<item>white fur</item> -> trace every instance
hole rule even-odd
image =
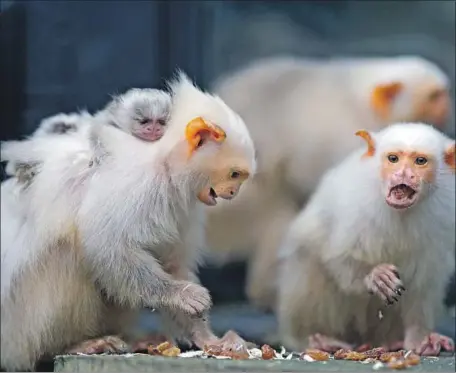
[[[243,121],[219,99],[197,89],[183,73],[172,83],[173,107],[169,127],[160,141],[152,144],[141,141],[104,123],[101,118],[94,119],[90,129],[77,136],[60,137],[52,136],[7,143],[2,146],[2,160],[42,161],[40,171],[18,200],[14,200],[12,193],[2,195],[2,233],[11,226],[10,234],[2,235],[2,344],[1,365],[9,370],[30,369],[42,354],[54,354],[83,339],[121,331],[121,315],[129,316],[138,306],[162,304],[172,300],[173,294],[165,294],[160,284],[171,284],[172,278],[162,270],[157,260],[177,260],[181,267],[179,279],[190,279],[200,257],[198,249],[203,246],[204,209],[196,198],[197,192],[210,181],[210,176],[198,169],[200,164],[224,149],[232,149],[233,156],[241,157],[255,169],[253,144]],[[188,145],[185,138],[185,127],[196,115],[215,121],[228,134],[223,144],[206,144],[187,160]],[[100,164],[92,164],[94,151],[89,140],[93,136],[97,137],[109,152]],[[104,288],[108,298],[116,301],[111,305],[104,305],[97,286]],[[12,207],[3,209],[4,197]],[[20,227],[18,215],[28,222]],[[9,186],[4,182],[1,192]],[[8,280],[3,284],[4,275]]]
[[[172,103],[171,96],[168,92],[159,89],[143,88],[133,88],[120,95],[114,97],[102,110],[95,114],[98,117],[103,117],[103,120],[111,123],[128,133],[134,132],[140,125],[140,120],[145,118],[150,119],[162,119],[167,123],[169,119],[169,115]]]
[[[278,318],[283,342],[291,348],[304,348],[307,344],[307,337],[316,332],[339,338],[347,338],[352,320],[365,342],[385,343],[406,338],[406,346],[418,337],[407,332],[407,327],[418,326],[421,339],[434,328],[436,319],[441,309],[447,283],[455,267],[455,177],[443,160],[443,153],[453,141],[428,125],[412,123],[392,125],[373,135],[377,149],[373,158],[363,158],[365,147],[355,151],[339,164],[326,173],[307,206],[303,209],[290,226],[279,253],[281,261],[279,284]],[[386,205],[384,188],[380,178],[380,163],[383,152],[397,149],[421,151],[435,156],[437,162],[437,175],[433,185],[424,185],[423,193],[418,203],[407,211],[399,212]],[[401,298],[398,305],[384,311],[386,318],[380,322],[376,313],[381,304],[377,298],[368,294],[356,265],[346,266],[342,263],[347,260],[373,267],[384,262],[396,265],[407,291]]]
[[[352,134],[358,129],[379,130],[387,124],[373,112],[370,102],[373,88],[377,85],[398,81],[403,83],[405,88],[393,103],[394,121],[404,120],[402,109],[412,110],[407,103],[420,84],[427,83],[446,86],[447,80],[443,72],[435,65],[421,58],[404,56],[391,58],[367,58],[335,59],[327,61],[287,57],[268,58],[254,62],[245,68],[223,77],[215,83],[215,90],[226,103],[241,115],[248,127],[257,150],[258,164],[257,176],[247,183],[233,203],[222,203],[208,211],[208,244],[213,254],[226,254],[225,260],[236,258],[248,259],[249,267],[246,293],[256,305],[272,307],[275,289],[270,279],[274,278],[276,250],[286,228],[315,189],[323,173],[356,148],[358,141]]]
[[[41,121],[38,127],[32,135],[34,137],[46,136],[53,133],[54,127],[57,123],[63,123],[74,127],[75,132],[89,122],[92,116],[86,111],[82,111],[75,113],[59,113],[55,115],[46,118]]]
[[[37,129],[27,138],[38,138],[50,136],[62,136],[62,134],[54,132],[55,125],[62,123],[74,128],[63,135],[67,136],[71,136],[88,130],[92,117],[87,111],[81,111],[81,112],[65,114],[66,113],[59,113],[41,120],[41,121]],[[12,176],[16,175],[20,164],[23,157],[32,157],[31,163],[40,162],[40,159],[32,156],[32,152],[26,149],[23,155],[19,154],[12,156],[10,161],[6,163],[5,171],[7,175]],[[47,152],[52,152],[52,148],[44,150]]]

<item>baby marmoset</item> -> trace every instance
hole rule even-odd
[[[140,139],[147,141],[157,141],[162,137],[169,119],[172,101],[171,96],[168,92],[156,89],[144,89],[132,88],[123,94],[114,98],[99,114],[105,117],[108,123]]]
[[[42,160],[42,168],[29,188],[16,193],[16,179],[10,179],[2,184],[2,311],[1,366],[7,370],[33,369],[38,358],[69,352],[93,353],[94,342],[100,348],[99,338],[105,336],[102,341],[108,352],[112,349],[112,334],[128,333],[129,320],[135,319],[138,309],[145,307],[158,309],[170,330],[170,336],[195,343],[200,348],[207,344],[236,345],[241,339],[231,333],[220,339],[214,335],[207,319],[211,301],[208,291],[194,281],[203,243],[204,205],[215,206],[217,198],[233,199],[243,183],[256,169],[253,143],[242,119],[217,97],[203,92],[182,75],[169,87],[174,98],[171,119],[162,139],[155,144],[140,140],[103,122],[92,123],[89,133],[96,132],[110,155],[95,169],[89,165],[94,153],[86,136],[47,137],[26,141],[13,141],[2,145],[2,160],[28,160],[34,158]],[[115,350],[123,349],[126,345],[117,339]],[[94,338],[89,344],[80,342]]]
[[[106,106],[93,117],[86,111],[78,113],[60,113],[42,120],[36,131],[32,134],[31,138],[60,135],[72,135],[91,125],[95,119],[114,126],[142,140],[152,142],[159,140],[163,135],[169,119],[172,101],[170,93],[156,89],[145,89],[133,88],[112,99]],[[16,176],[21,184],[26,186],[30,184],[34,176],[39,171],[40,161],[23,163],[9,162],[6,168],[7,175]],[[103,146],[96,138],[91,138],[95,153],[95,159],[98,163],[103,155],[107,155]]]

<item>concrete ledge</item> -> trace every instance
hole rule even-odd
[[[59,372],[186,372],[226,372],[230,371],[247,372],[333,372],[338,371],[347,372],[351,371],[362,372],[373,371],[373,364],[364,364],[357,362],[334,360],[326,362],[309,362],[296,360],[292,361],[280,360],[267,361],[255,360],[242,360],[244,361],[211,359],[159,357],[142,354],[131,354],[129,355],[104,355],[82,356],[68,355],[56,357],[54,371]],[[436,358],[423,358],[421,364],[415,367],[407,369],[407,371],[446,372],[455,372],[455,356],[450,356]],[[389,371],[385,367],[379,371]]]

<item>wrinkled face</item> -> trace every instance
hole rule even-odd
[[[157,95],[155,98],[153,97],[143,99],[135,102],[131,110],[132,115],[130,119],[131,121],[131,131],[134,136],[146,141],[157,141],[162,137],[165,131],[165,127],[167,124],[170,111],[170,101],[165,97]]]
[[[409,152],[405,151],[393,149],[382,154],[381,175],[383,183],[386,203],[391,207],[398,210],[406,209],[411,207],[417,203],[426,193],[430,185],[434,182],[437,167],[436,160],[429,154],[412,151]]]
[[[106,110],[110,112],[116,125],[134,136],[146,141],[155,141],[161,138],[165,131],[169,118],[172,102],[171,97],[167,92],[156,89],[141,89],[133,88],[122,95],[118,96],[108,105]]]

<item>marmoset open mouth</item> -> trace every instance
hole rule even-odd
[[[209,193],[212,198],[213,196],[214,201],[218,196],[214,189],[211,187]]]
[[[398,209],[408,208],[415,203],[417,195],[417,190],[406,184],[402,183],[391,187],[387,196],[386,201],[391,207]]]
[[[214,206],[217,204],[217,200],[218,196],[214,189],[211,187],[206,187],[199,193],[198,197],[200,201],[209,206]]]

